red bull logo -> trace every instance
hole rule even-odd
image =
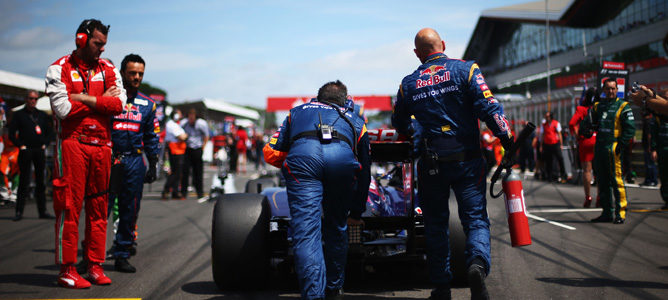
[[[428,68],[427,68],[420,72],[420,76],[427,75],[432,76],[440,71],[441,71],[445,70],[445,65],[442,66],[438,65],[433,65]]]
[[[425,80],[419,79],[416,82],[416,88],[420,88],[424,87],[438,84],[450,80],[450,72],[446,70],[446,64],[442,65],[433,65],[425,69],[420,72],[420,77],[425,76],[429,76],[429,78]],[[445,71],[442,76],[437,74],[442,71]]]

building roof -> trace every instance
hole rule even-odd
[[[6,85],[8,86],[38,91],[43,92],[45,88],[45,82],[43,78],[39,78],[7,71],[0,70],[0,85]]]
[[[502,7],[489,9],[482,11],[481,18],[500,19],[507,19],[519,21],[529,21],[533,22],[540,21],[545,22],[546,14],[545,1],[535,1],[526,3],[513,5]],[[554,0],[548,1],[547,16],[551,22],[555,22],[561,19],[561,18],[568,8],[572,5],[575,0]]]
[[[234,104],[228,103],[222,100],[218,99],[203,98],[204,105],[209,109],[218,111],[233,115],[250,119],[255,120],[259,120],[260,116],[258,112],[254,110],[245,108]]]
[[[484,65],[489,60],[492,53],[491,49],[497,49],[511,38],[513,31],[523,23],[530,23],[545,24],[546,20],[552,25],[582,28],[592,28],[600,26],[613,18],[632,2],[632,0],[549,0],[546,15],[545,1],[536,1],[490,9],[482,11],[464,54],[463,59],[468,60],[475,60]]]

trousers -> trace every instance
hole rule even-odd
[[[31,163],[34,167],[35,189],[34,194],[37,205],[37,209],[40,216],[44,215],[46,211],[45,184],[45,156],[44,149],[40,148],[27,148],[19,152],[18,161],[20,172],[16,209],[16,214],[23,214],[25,203],[29,195],[29,189],[32,175],[31,170]]]
[[[85,237],[86,245],[83,256],[87,261],[100,263],[104,262],[106,237],[109,176],[111,164],[111,148],[106,146],[91,145],[82,143],[74,139],[59,140],[56,146],[56,159],[54,167],[53,194],[53,205],[56,216],[55,233],[55,256],[57,264],[71,264],[76,263],[79,234],[79,219],[81,210],[85,202]]]

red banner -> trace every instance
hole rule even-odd
[[[597,74],[596,72],[584,72],[586,73],[581,73],[563,76],[555,77],[556,88],[561,88],[569,86],[582,85],[584,80],[591,78],[595,78]]]
[[[267,97],[267,112],[286,111],[290,110],[292,108],[310,101],[310,100],[316,96],[296,96],[292,97]],[[391,96],[382,96],[370,95],[368,96],[353,96],[354,102],[365,110],[370,110],[391,111],[392,109]]]

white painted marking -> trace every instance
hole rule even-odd
[[[533,213],[558,213],[577,212],[601,212],[603,208],[581,208],[577,209],[573,208],[575,209],[546,209],[532,210]]]
[[[526,212],[527,217],[540,221],[544,222],[560,227],[571,230],[576,230],[576,228],[571,226],[566,225],[561,223],[549,220],[541,217],[535,216],[527,212],[527,214]]]

